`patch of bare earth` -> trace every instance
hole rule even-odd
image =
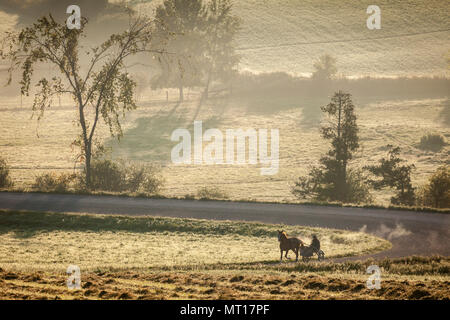
[[[94,272],[82,274],[82,284],[80,290],[69,290],[66,285],[67,276],[63,274],[58,274],[35,272],[21,272],[5,270],[0,270],[0,299],[184,299],[347,299],[450,299],[449,281],[445,277],[434,280],[421,279],[417,280],[389,279],[382,282],[381,290],[370,290],[366,288],[364,277],[347,276],[284,273],[275,275],[259,274],[238,275],[232,272],[211,273],[201,272],[138,272],[134,271],[110,272]]]

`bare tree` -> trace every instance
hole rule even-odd
[[[29,95],[34,71],[37,66],[44,64],[57,66],[59,73],[51,78],[44,77],[36,82],[36,92],[32,109],[34,113],[38,113],[38,120],[42,118],[46,109],[51,106],[53,97],[65,94],[69,94],[75,102],[78,113],[77,123],[81,128],[80,134],[75,143],[81,148],[80,156],[85,165],[85,180],[86,188],[90,188],[91,174],[91,160],[93,152],[93,143],[97,126],[101,117],[109,128],[112,136],[120,139],[122,132],[120,120],[120,115],[137,107],[133,95],[136,83],[129,75],[124,64],[126,59],[140,53],[162,54],[161,51],[151,50],[153,23],[146,18],[137,17],[130,13],[129,29],[119,34],[113,34],[101,45],[89,48],[84,48],[80,41],[85,36],[84,32],[88,20],[83,17],[80,29],[68,29],[66,25],[55,21],[51,15],[42,17],[30,27],[25,28],[18,32],[9,32],[4,39],[0,54],[3,59],[7,59],[10,63],[8,84],[12,83],[12,75],[15,70],[21,70],[21,94]],[[87,65],[82,66],[80,61],[88,61]]]

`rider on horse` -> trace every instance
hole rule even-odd
[[[313,238],[311,244],[311,246],[316,252],[320,250],[320,242],[315,234],[314,233]]]

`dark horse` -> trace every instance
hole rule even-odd
[[[294,237],[290,238],[288,238],[286,233],[283,231],[278,231],[278,239],[280,243],[280,251],[281,253],[280,262],[282,261],[283,253],[283,251],[286,251],[285,256],[287,258],[288,251],[291,250],[296,254],[296,261],[298,261],[298,257],[300,248],[300,246],[304,244],[300,239]]]

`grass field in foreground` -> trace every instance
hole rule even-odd
[[[0,269],[0,299],[294,299],[298,300],[325,299],[450,299],[450,259],[442,257],[411,257],[401,259],[374,261],[338,263],[323,262],[271,264],[250,264],[214,265],[208,270],[174,270],[156,269],[149,271],[111,271],[99,270],[92,272],[81,272],[81,290],[69,290],[66,286],[67,276],[62,272],[27,272],[14,270]],[[369,264],[378,264],[382,269],[380,290],[370,290],[366,288],[367,275],[365,271]]]
[[[307,263],[290,261],[278,262],[279,253],[276,231],[280,226],[257,223],[150,217],[138,217],[5,211],[0,211],[0,299],[431,299],[450,299],[450,259],[446,257],[414,257],[390,260],[373,260],[336,263],[329,260],[318,262],[314,259]],[[313,232],[322,240],[322,246],[328,257],[341,256],[378,251],[390,247],[389,242],[366,234],[329,229],[290,226],[283,229],[308,241]],[[366,289],[366,269],[371,263],[381,267],[381,290]],[[66,284],[67,278],[66,269],[69,264],[77,264],[81,270],[81,290],[69,290]]]
[[[84,271],[101,269],[116,270],[146,270],[157,267],[172,268],[186,267],[205,268],[211,264],[276,262],[279,258],[279,245],[277,239],[277,228],[282,228],[292,236],[298,236],[309,244],[312,234],[317,234],[327,257],[340,257],[371,253],[391,248],[388,241],[364,233],[298,226],[287,227],[257,223],[172,218],[108,216],[27,212],[0,211],[0,267],[19,270],[64,271],[69,264],[76,264]]]

